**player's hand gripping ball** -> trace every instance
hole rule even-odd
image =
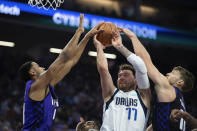
[[[98,29],[102,29],[105,30],[97,35],[97,40],[101,42],[105,47],[111,46],[112,44],[113,31],[117,31],[118,30],[115,24],[114,24],[110,22],[106,22],[104,23],[98,27]]]

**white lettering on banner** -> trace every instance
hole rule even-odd
[[[59,13],[55,13],[53,16],[53,21],[54,23],[60,25],[58,24],[68,25],[74,27],[78,27],[79,23],[79,17],[78,16],[70,15],[63,14]],[[89,25],[89,19],[85,18],[84,19],[84,27],[88,29],[90,28]]]
[[[55,13],[53,16],[53,20],[55,24],[62,24],[67,25],[68,23],[68,17],[64,17],[66,16],[59,14],[61,13]]]
[[[136,24],[126,24],[123,22],[119,22],[114,20],[113,23],[118,26],[120,27],[127,28],[131,30],[139,37],[151,39],[156,39],[157,37],[157,30],[149,27],[147,26],[140,26]],[[70,26],[74,27],[78,27],[79,23],[79,17],[74,15],[67,14],[55,13],[53,16],[53,20],[55,24],[61,24]],[[99,19],[93,17],[91,18],[86,17],[88,18],[84,18],[84,26],[86,29],[90,29],[94,27],[97,24],[103,20],[99,18]]]
[[[91,23],[90,28],[96,27],[95,26],[99,23],[103,21],[104,20],[92,18],[91,21]]]
[[[154,29],[149,29],[146,27],[141,27],[134,25],[128,25],[128,24],[124,27],[130,29],[131,30],[139,37],[152,39],[156,39],[157,37],[157,31]]]
[[[19,8],[16,6],[12,6],[10,7],[3,4],[0,4],[0,13],[5,14],[13,15],[18,16],[20,15],[20,8]]]

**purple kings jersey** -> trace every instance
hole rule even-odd
[[[53,88],[50,84],[48,87],[49,89],[49,93],[45,95],[47,96],[41,101],[35,101],[30,98],[29,99],[29,94],[30,88],[34,81],[31,80],[26,83],[25,95],[24,99],[23,112],[23,126],[22,131],[48,131],[51,129],[54,118],[55,120],[56,109],[58,106],[58,101]]]

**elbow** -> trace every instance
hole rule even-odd
[[[143,57],[143,53],[137,50],[135,50],[135,53],[136,55],[141,57],[142,55]]]
[[[135,54],[138,56],[144,61],[148,61],[146,60],[151,61],[151,58],[149,54]]]
[[[136,55],[140,57],[140,58],[144,60],[147,56],[146,56],[143,54],[139,52],[135,52]]]

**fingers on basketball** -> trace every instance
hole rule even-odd
[[[97,40],[101,42],[105,47],[112,46],[113,32],[113,30],[117,31],[117,29],[116,25],[110,22],[108,22],[104,23],[103,24],[101,23],[98,27],[98,29],[104,29],[104,31],[103,32],[98,34],[97,36]]]
[[[98,29],[99,29],[100,26],[106,22],[102,21],[93,28]]]
[[[96,30],[95,34],[101,33],[105,30],[102,29],[98,29],[100,30]]]
[[[97,34],[96,34],[93,39],[95,41],[93,41],[95,45],[98,41],[97,38]]]
[[[116,28],[120,31],[119,32],[123,33],[123,29],[124,30],[122,27],[118,27]]]
[[[94,37],[94,44],[100,44],[100,41],[97,40],[97,33]]]

